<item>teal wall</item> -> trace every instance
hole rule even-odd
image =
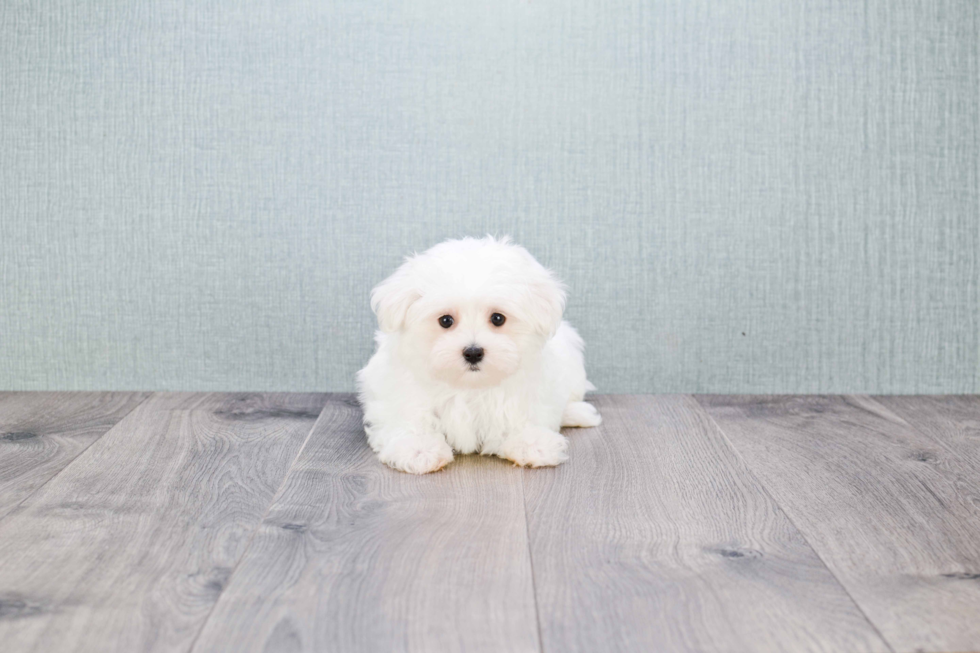
[[[566,280],[571,290],[567,315],[585,336],[591,378],[606,392],[980,392],[980,67],[980,4],[974,0],[547,0],[335,2],[3,1],[0,16],[0,388],[346,390],[372,350],[369,290],[408,253],[453,235],[511,234]]]

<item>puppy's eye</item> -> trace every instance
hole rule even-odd
[[[447,329],[452,326],[454,322],[454,318],[449,315],[444,315],[438,318],[439,325]]]
[[[490,320],[494,326],[499,327],[503,325],[506,321],[506,317],[499,313],[495,313],[491,315]]]

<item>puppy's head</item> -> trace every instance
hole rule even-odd
[[[446,241],[408,259],[394,274],[374,288],[370,301],[382,331],[399,334],[399,354],[405,362],[435,378],[455,386],[484,387],[495,385],[519,370],[526,359],[540,351],[559,326],[565,303],[565,293],[561,284],[523,248],[502,239],[487,238]]]

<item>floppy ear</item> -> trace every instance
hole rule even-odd
[[[529,317],[534,330],[547,338],[553,337],[560,325],[565,305],[566,297],[564,286],[552,273],[535,262],[537,269],[527,280],[529,295]]]
[[[413,282],[410,272],[412,261],[408,260],[393,274],[373,288],[371,295],[371,307],[378,319],[380,329],[385,332],[394,332],[400,330],[404,324],[407,312],[413,303],[421,297]]]

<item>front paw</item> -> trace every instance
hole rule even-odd
[[[441,436],[428,436],[405,435],[389,442],[382,447],[378,455],[381,461],[392,468],[408,473],[423,474],[437,471],[453,461],[453,450]]]
[[[501,447],[499,455],[521,466],[537,467],[557,465],[567,460],[568,441],[564,436],[557,432],[540,427],[528,427],[522,433],[510,436],[506,439]]]

